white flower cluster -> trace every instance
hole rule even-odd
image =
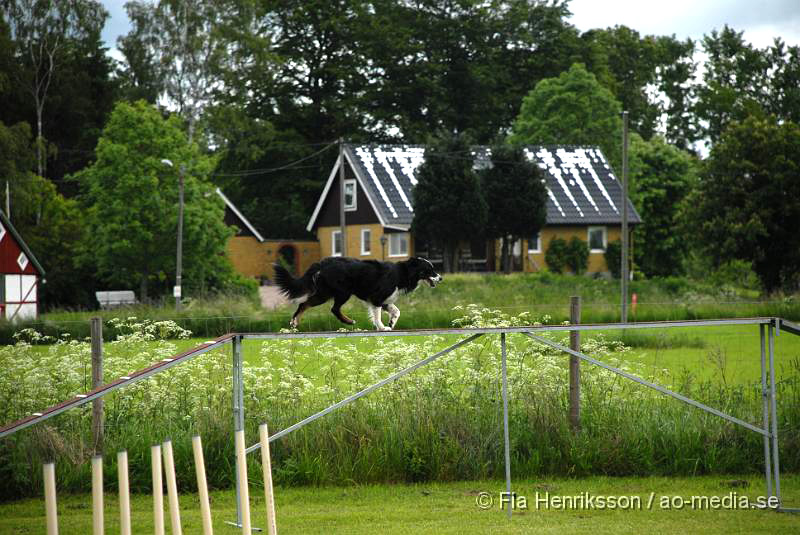
[[[321,409],[340,400],[456,343],[461,338],[438,335],[397,339],[386,338],[281,340],[264,342],[257,358],[250,355],[244,369],[246,413],[255,419],[267,416],[291,418]],[[213,351],[106,396],[106,419],[108,427],[167,422],[184,427],[207,418],[231,415],[231,358],[229,349]],[[19,333],[17,344],[0,348],[0,421],[9,422],[91,389],[91,352],[89,342],[68,339],[46,340],[40,334],[28,329]],[[425,398],[472,408],[500,400],[500,337],[487,335],[446,355],[358,401],[388,412],[403,402],[414,403]],[[185,338],[192,334],[172,322],[141,320],[132,318],[110,320],[120,336],[105,345],[105,379],[106,383],[175,354],[178,348],[167,338]],[[568,384],[568,356],[521,335],[507,336],[509,390],[515,403],[524,403],[549,396],[564,397]],[[600,368],[585,366],[581,378],[584,396],[597,394],[620,403],[633,402],[650,393]],[[527,312],[514,316],[475,305],[455,308],[464,314],[452,323],[460,327],[538,325],[551,319],[546,316],[534,322]],[[598,335],[582,340],[582,351],[633,373],[643,374],[623,359],[629,348]],[[83,409],[58,418],[90,419],[88,404]],[[565,335],[553,336],[554,340],[566,344]],[[33,345],[51,340],[51,345]]]

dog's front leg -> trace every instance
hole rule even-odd
[[[395,326],[400,316],[400,312],[399,308],[395,305],[390,303],[390,304],[383,305],[383,309],[387,311],[389,315],[389,328],[393,329]]]
[[[382,308],[374,306],[370,304],[368,307],[368,313],[373,324],[377,330],[386,331],[391,330],[391,327],[383,325],[381,316],[381,312]]]

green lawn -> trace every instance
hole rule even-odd
[[[797,533],[800,529],[800,516],[767,510],[693,508],[688,504],[692,496],[729,498],[753,500],[765,493],[763,479],[753,475],[743,477],[721,476],[685,478],[627,478],[545,479],[513,482],[513,491],[527,499],[527,510],[517,509],[510,520],[499,507],[499,493],[505,489],[505,482],[496,481],[341,487],[276,488],[277,531],[284,534],[421,533],[451,534],[518,533],[588,533],[593,535],[627,533]],[[45,534],[44,504],[41,498],[0,504],[0,534]],[[83,534],[91,532],[91,495],[65,495],[58,498],[60,533]],[[215,533],[238,533],[224,522],[235,518],[235,492],[212,492],[212,510]],[[134,533],[153,533],[151,496],[135,495],[132,500]],[[181,495],[181,522],[186,533],[199,533],[201,528],[197,495]],[[785,506],[800,505],[800,476],[793,475],[782,478],[782,493]],[[252,524],[260,528],[265,526],[264,497],[259,489],[251,488]],[[118,503],[114,494],[107,490],[105,512],[107,533],[118,531]],[[573,499],[574,506],[546,508],[543,501],[575,496],[591,497],[596,508],[580,507],[579,500]],[[639,507],[602,510],[597,504],[600,498],[618,497],[620,505],[626,500]],[[495,504],[488,509],[480,509],[477,504],[481,492],[488,492]],[[682,509],[664,509],[667,503],[680,504],[675,496],[687,501]]]

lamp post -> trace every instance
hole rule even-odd
[[[179,170],[179,209],[178,216],[177,239],[176,266],[176,276],[175,285],[173,290],[173,294],[175,298],[175,307],[178,312],[181,310],[181,301],[182,293],[181,289],[182,277],[182,243],[183,225],[184,203],[184,183],[185,165],[181,164]],[[161,162],[170,167],[174,167],[172,161],[167,159],[162,159]]]
[[[385,260],[386,253],[385,248],[386,244],[388,240],[385,234],[382,234],[379,239],[380,243],[381,243],[382,253],[382,260],[386,261]]]

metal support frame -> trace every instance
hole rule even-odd
[[[777,318],[742,318],[723,320],[703,320],[602,324],[556,325],[517,327],[438,329],[395,331],[368,331],[229,334],[162,361],[71,399],[0,428],[0,439],[70,409],[100,398],[113,391],[146,378],[227,343],[232,342],[232,400],[235,431],[244,429],[244,387],[242,345],[245,339],[293,339],[398,336],[422,336],[436,334],[468,334],[468,337],[376,383],[305,419],[270,436],[269,441],[274,441],[333,411],[346,405],[432,362],[442,356],[487,334],[499,334],[501,341],[501,368],[506,489],[512,505],[511,481],[506,340],[506,334],[518,333],[619,375],[762,435],[764,440],[766,494],[777,497],[780,511],[797,513],[800,509],[784,508],[781,502],[777,417],[777,396],[775,374],[775,339],[781,329],[800,336],[800,325]],[[546,332],[704,326],[716,326],[721,325],[759,325],[761,348],[762,428],[730,415],[569,348],[533,333]],[[241,526],[241,511],[239,481],[237,475],[237,523],[227,522],[237,526]],[[249,454],[261,447],[259,443],[246,449]],[[507,513],[511,516],[511,505]]]
[[[515,501],[511,492],[511,469],[510,446],[508,408],[508,392],[507,369],[506,346],[506,334],[501,332],[501,364],[502,384],[504,447],[506,487],[507,497],[512,500],[508,503],[507,515],[510,520],[513,508]]]
[[[244,387],[243,364],[242,335],[235,335],[232,339],[232,402],[234,425],[234,432],[244,430]],[[238,456],[235,456],[235,472],[236,476],[235,485],[236,495],[237,517],[236,522],[228,521],[224,523],[242,528],[242,516],[243,506],[241,496],[241,482],[239,478],[239,461]],[[251,527],[251,531],[263,531],[261,528]]]

